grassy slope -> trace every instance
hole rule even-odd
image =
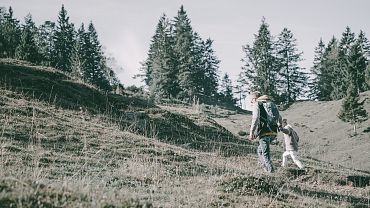
[[[193,113],[189,116],[155,107],[140,99],[124,96],[107,97],[90,87],[69,81],[65,75],[57,73],[51,69],[43,70],[37,67],[28,67],[8,60],[0,62],[0,131],[0,207],[136,207],[149,206],[176,207],[180,206],[191,207],[246,207],[250,206],[293,207],[306,207],[369,206],[369,187],[354,187],[368,185],[368,173],[350,170],[310,159],[304,160],[308,166],[307,172],[302,172],[293,168],[279,169],[277,173],[267,175],[256,165],[256,156],[250,153],[252,148],[249,143],[238,140],[203,113]],[[361,183],[350,176],[363,175]],[[76,96],[73,92],[89,91]],[[89,93],[94,93],[94,100],[84,100],[93,95]],[[51,93],[50,83],[55,83]],[[274,159],[275,166],[280,162]],[[56,96],[58,99],[48,99]]]
[[[300,154],[305,157],[318,159],[347,167],[352,168],[370,171],[370,132],[370,119],[361,123],[357,124],[357,135],[353,136],[353,126],[349,123],[343,122],[336,116],[340,110],[342,101],[319,102],[311,101],[306,101],[294,104],[286,110],[281,112],[282,116],[288,120],[298,132],[301,138],[300,147]],[[217,122],[225,127],[236,135],[240,130],[249,131],[251,116],[244,114],[234,114],[219,118],[214,118]],[[370,90],[361,94],[361,100],[365,100],[364,107],[370,114]],[[283,148],[279,146],[275,148],[279,155]],[[281,140],[282,142],[282,135],[280,135]]]
[[[318,159],[332,162],[349,167],[370,171],[370,135],[369,131],[370,125],[370,119],[362,123],[358,124],[357,128],[358,135],[354,136],[353,133],[353,127],[350,123],[346,123],[340,120],[337,116],[340,110],[342,101],[319,102],[310,101],[295,104],[285,112],[282,114],[290,120],[300,133],[302,136],[302,151],[303,155],[313,157]],[[361,100],[365,100],[364,107],[370,114],[370,91],[361,94]]]

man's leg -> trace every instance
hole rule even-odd
[[[301,169],[305,168],[304,167],[304,166],[300,161],[298,158],[297,152],[295,151],[291,151],[290,154],[292,158],[294,163]]]
[[[266,170],[265,162],[264,161],[263,156],[263,152],[261,143],[259,140],[259,145],[257,149],[257,152],[259,160],[259,164],[261,165],[264,170]]]
[[[259,139],[259,145],[261,153],[261,154],[263,161],[264,166],[265,165],[267,173],[268,172],[273,172],[273,167],[272,162],[270,156],[270,150],[269,145],[271,138],[267,137],[266,137]]]

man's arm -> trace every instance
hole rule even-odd
[[[258,102],[257,102],[255,103],[254,103],[252,111],[252,117],[250,131],[249,137],[250,139],[254,139],[254,135],[253,133],[257,127],[257,126],[259,122],[259,109]]]

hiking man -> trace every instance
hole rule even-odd
[[[252,140],[258,137],[259,141],[259,145],[257,149],[259,160],[263,168],[267,172],[273,172],[274,170],[271,159],[270,154],[270,145],[271,141],[275,139],[277,135],[278,128],[281,124],[281,117],[278,110],[277,106],[271,101],[270,97],[266,95],[260,96],[260,92],[254,92],[251,98],[251,102],[253,107],[252,114],[252,118],[249,139]]]
[[[299,168],[299,169],[303,169],[305,167],[304,166],[300,161],[298,158],[297,152],[298,150],[298,145],[299,139],[298,135],[294,129],[293,130],[292,126],[287,123],[287,119],[283,119],[282,123],[282,127],[280,130],[283,132],[284,136],[285,151],[283,154],[282,167],[285,167],[286,165],[286,160],[289,155],[290,155],[293,161]]]

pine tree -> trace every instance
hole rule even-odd
[[[324,55],[325,49],[325,45],[322,40],[321,38],[320,40],[317,47],[315,47],[314,56],[313,66],[311,69],[311,75],[310,80],[308,84],[309,86],[309,90],[308,97],[312,100],[320,100],[320,98],[324,96],[322,93],[325,90],[322,90],[320,84],[319,86],[320,81],[322,78],[324,70],[323,67]]]
[[[103,51],[102,53],[102,48],[100,44],[96,30],[92,22],[91,21],[88,27],[88,30],[84,36],[84,46],[82,50],[85,55],[84,60],[84,66],[83,76],[86,81],[94,85],[103,90],[107,90],[108,91],[112,89],[107,78],[105,61]]]
[[[54,47],[55,45],[53,60],[54,61],[53,65],[57,68],[63,71],[70,72],[71,72],[71,60],[74,44],[74,37],[75,33],[74,28],[74,24],[69,22],[69,17],[67,16],[67,12],[64,7],[64,5],[62,5],[62,7],[59,13],[58,20],[57,28],[55,32],[54,41]]]
[[[13,18],[13,10],[10,6],[8,12],[3,11],[2,13],[0,29],[0,39],[1,43],[0,44],[0,57],[13,58],[15,58],[16,49],[18,46],[20,42],[21,38],[21,30],[19,22],[17,19]]]
[[[74,78],[84,80],[85,70],[88,70],[86,64],[87,54],[86,45],[85,41],[89,40],[86,33],[84,26],[83,22],[78,30],[72,54],[71,61],[71,67],[72,73],[71,73]]]
[[[5,55],[5,50],[4,43],[5,39],[4,35],[5,35],[3,31],[4,30],[3,28],[5,23],[6,9],[5,7],[0,7],[0,57],[4,57]]]
[[[170,22],[165,14],[163,14],[158,23],[156,29],[155,34],[152,39],[148,56],[147,60],[144,62],[143,67],[145,74],[146,78],[146,82],[149,87],[151,97],[159,101],[164,98],[171,98],[176,97],[179,91],[176,68],[174,64],[174,52],[173,47],[174,41],[172,33],[172,26]]]
[[[243,73],[240,73],[238,76],[237,83],[235,87],[235,92],[238,96],[236,97],[238,97],[237,101],[239,101],[238,105],[241,107],[243,107],[243,103],[245,103],[245,100],[248,94],[248,88],[249,90],[247,83],[248,83],[243,75]]]
[[[361,43],[359,41],[355,41],[357,42],[351,47],[350,52],[348,55],[348,69],[349,78],[351,82],[354,86],[358,94],[363,91],[364,85],[366,85],[365,76],[365,72],[367,68],[367,61],[363,54],[362,47]]]
[[[370,90],[370,85],[367,79],[369,79],[369,75],[367,75],[369,69],[370,55],[370,44],[364,32],[362,31],[361,30],[358,36],[357,41],[357,42],[360,46],[360,52],[362,57],[364,57],[361,60],[365,66],[360,67],[358,68],[359,72],[359,78],[358,83],[359,81],[358,88],[359,86],[359,91],[362,92],[369,90]]]
[[[41,62],[41,55],[39,51],[39,48],[37,44],[37,40],[38,30],[34,23],[30,14],[28,14],[25,18],[25,25],[23,25],[21,40],[21,41],[16,50],[16,58],[19,59],[28,61],[33,63],[37,63]]]
[[[269,27],[264,18],[263,18],[257,35],[255,35],[255,40],[253,46],[247,45],[243,47],[243,49],[246,55],[242,60],[245,64],[242,68],[242,74],[245,78],[245,81],[248,87],[249,92],[257,90],[264,94],[268,94],[275,98],[276,98],[276,80],[278,68],[276,65],[274,44],[273,39],[268,28]]]
[[[202,84],[206,81],[205,78],[205,43],[197,32],[194,32],[193,36],[192,53],[192,59],[191,74],[193,82],[193,90],[194,96],[196,96],[201,101],[203,100],[201,99],[205,97],[204,90],[204,84]]]
[[[233,89],[232,82],[227,73],[226,72],[222,78],[220,86],[220,90],[221,100],[229,104],[234,104],[235,102],[234,98],[233,97]]]
[[[333,76],[332,84],[333,90],[331,93],[331,98],[335,100],[341,99],[342,98],[346,96],[346,92],[348,85],[348,67],[349,62],[348,57],[350,53],[350,51],[352,47],[355,42],[355,34],[351,32],[350,28],[348,27],[347,26],[345,32],[342,33],[342,37],[339,43],[338,50],[339,48],[338,55],[336,65],[337,66],[333,68]]]
[[[193,31],[190,20],[187,15],[182,5],[181,6],[174,21],[174,35],[175,41],[174,46],[175,58],[176,62],[175,64],[178,75],[180,91],[178,97],[181,99],[187,99],[189,102],[195,94],[195,80],[194,72],[192,68],[194,65],[194,58],[192,52],[194,42],[193,41]]]
[[[158,99],[165,98],[171,98],[177,96],[178,91],[179,91],[177,79],[177,72],[175,68],[174,61],[174,52],[173,48],[174,40],[172,34],[172,27],[169,21],[165,15],[163,15],[160,20],[157,26],[155,44],[154,50],[153,69],[152,68],[153,73],[152,80],[153,78],[151,93],[156,95]]]
[[[304,95],[304,88],[307,84],[307,77],[302,68],[297,64],[303,59],[301,58],[302,52],[298,51],[297,47],[296,40],[293,36],[292,32],[285,27],[282,32],[278,35],[278,39],[276,44],[277,48],[277,56],[276,60],[280,69],[279,72],[278,90],[281,101],[287,104],[296,101],[298,97]]]
[[[357,85],[358,85],[358,68],[359,66],[355,63],[361,63],[357,61],[353,61],[349,66],[348,71],[349,79],[349,83],[346,96],[343,101],[341,110],[338,115],[340,119],[347,122],[351,122],[354,126],[354,132],[356,135],[356,123],[363,121],[367,119],[367,112],[363,107],[363,103],[359,103],[359,94]],[[349,55],[352,60],[361,59],[361,54],[357,52],[361,51],[360,44],[356,43],[352,48]]]
[[[338,43],[337,39],[334,37],[332,37],[327,46],[324,53],[322,66],[321,77],[318,84],[319,85],[320,93],[319,100],[328,101],[333,99],[332,96],[334,89],[335,91],[333,84],[336,75],[338,64],[338,58],[339,54]],[[338,90],[338,88],[335,89]]]
[[[45,21],[39,28],[39,34],[37,40],[37,41],[40,51],[42,57],[41,64],[47,66],[52,66],[53,60],[53,55],[55,54],[53,50],[55,49],[54,43],[54,39],[56,27],[54,22],[50,21]]]
[[[203,76],[204,76],[203,80],[204,80],[201,84],[202,86],[204,95],[211,98],[215,97],[217,94],[218,83],[219,77],[218,73],[220,60],[216,56],[212,46],[213,42],[214,41],[209,38],[204,42],[203,41],[204,46],[202,47],[204,48],[203,55],[202,67],[204,70]]]
[[[181,6],[179,11],[171,25],[165,14],[161,17],[157,25],[155,34],[151,41],[148,57],[142,64],[141,71],[145,74],[141,75],[148,86],[152,96],[159,100],[163,98],[178,98],[190,101],[195,98],[203,102],[217,98],[218,78],[217,72],[219,61],[215,55],[212,46],[213,41],[209,38],[204,42],[197,32],[193,32],[191,25],[183,6]]]

